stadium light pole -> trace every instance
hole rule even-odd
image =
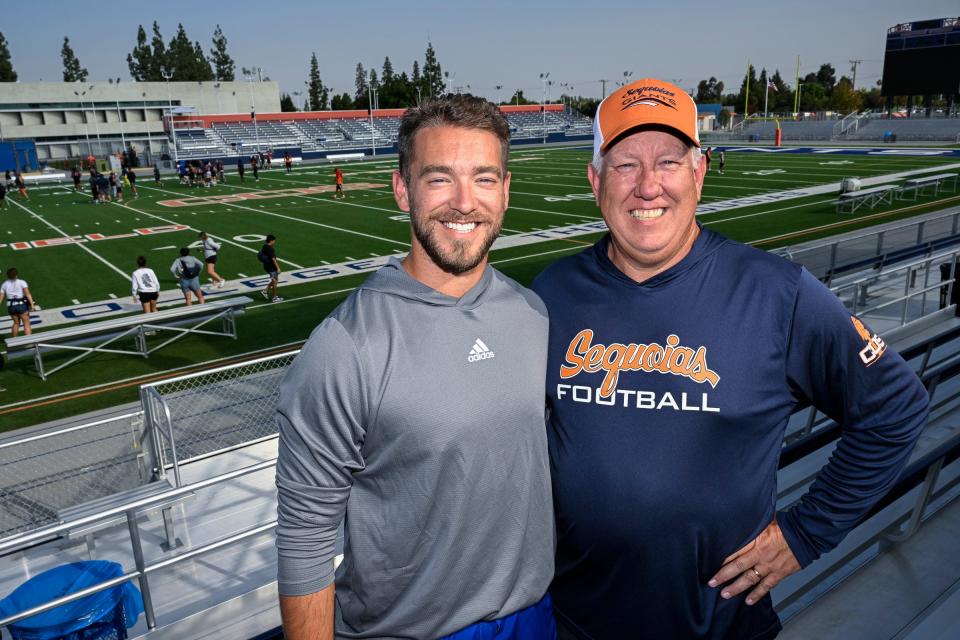
[[[73,93],[77,96],[80,102],[81,108],[81,112],[83,116],[85,129],[85,136],[88,147],[88,155],[92,155],[92,147],[90,141],[89,134],[89,130],[87,122],[87,117],[85,111],[83,97],[86,95],[87,91],[80,92],[74,91]]]
[[[544,73],[540,73],[539,76],[543,84],[542,99],[541,103],[543,144],[546,144],[546,113],[545,108],[547,89],[547,84],[550,73],[546,72]]]
[[[303,103],[302,98],[303,92],[301,91],[294,91],[293,90],[292,95],[296,97],[299,104],[299,110],[303,112]]]
[[[98,118],[96,115],[96,108],[95,103],[92,99],[89,101],[93,107],[94,115],[95,130],[98,143],[98,152],[102,154],[103,150],[99,127]],[[87,91],[89,91],[92,95],[92,90],[94,87],[94,85],[90,84]]]
[[[119,101],[118,97],[115,97],[115,100],[118,118],[118,122],[120,129],[122,146],[124,151],[126,150],[126,145],[124,132],[123,125],[123,120],[119,105]],[[116,78],[116,85],[120,85],[120,78]]]
[[[259,155],[260,149],[258,126],[256,115],[255,99],[252,87],[253,85],[253,78],[252,71],[256,71],[259,78],[260,68],[251,69],[251,74],[247,76],[248,80],[248,86],[251,102],[251,117],[253,121],[255,132],[255,137],[257,152]]]
[[[150,152],[150,163],[153,164],[152,136],[150,130],[150,126],[147,120],[146,92],[142,92],[143,104],[143,120],[146,125],[148,140],[148,148]]]
[[[176,140],[175,126],[174,126],[172,106],[172,97],[170,87],[170,81],[173,76],[172,72],[163,69],[160,74],[164,77],[167,86],[169,114],[170,130],[172,138],[172,148],[174,160],[174,168],[179,176],[179,164]]]
[[[375,135],[375,131],[373,123],[373,113],[377,99],[378,90],[373,88],[368,82],[368,92],[369,112],[371,135],[372,156],[376,157]]]

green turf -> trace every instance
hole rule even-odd
[[[29,202],[12,195],[7,209],[0,212],[1,265],[15,265],[45,309],[106,300],[130,303],[129,277],[138,255],[145,255],[167,290],[176,286],[168,270],[180,246],[198,246],[197,233],[201,228],[224,243],[216,270],[230,280],[263,276],[256,254],[266,233],[277,235],[277,254],[285,271],[406,252],[410,238],[407,219],[396,207],[389,184],[395,159],[344,165],[348,198],[334,201],[329,193],[291,194],[223,203],[204,202],[184,207],[163,206],[162,200],[243,194],[275,195],[279,190],[333,185],[331,165],[307,165],[287,175],[283,170],[265,171],[256,183],[248,170],[245,184],[229,173],[227,184],[208,189],[183,187],[170,177],[158,187],[146,174],[139,181],[140,196],[118,204],[93,205],[86,194],[73,192],[68,186],[31,189]],[[136,398],[136,386],[15,412],[15,403],[170,370],[301,340],[365,276],[353,276],[282,287],[283,305],[271,305],[259,300],[240,320],[240,340],[189,337],[144,359],[98,354],[41,382],[33,373],[30,359],[13,359],[0,379],[0,431]],[[954,161],[946,158],[850,155],[727,153],[726,175],[707,174],[702,201],[708,203],[835,182],[847,176],[871,177],[921,169],[937,172]],[[823,237],[936,209],[960,194],[945,192],[937,198],[922,195],[917,202],[896,201],[873,210],[862,208],[854,215],[836,213],[832,194],[735,209],[701,216],[703,223],[730,237],[769,248]],[[586,177],[589,148],[570,149],[527,149],[513,154],[510,208],[504,222],[504,236],[600,220]],[[600,236],[592,234],[497,250],[490,257],[497,267],[526,284],[550,262],[586,247]],[[15,250],[10,243],[90,234],[117,235],[165,225],[186,225],[186,230],[66,245]],[[360,182],[383,186],[355,189]]]

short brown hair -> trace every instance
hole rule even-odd
[[[510,133],[509,124],[499,108],[486,99],[468,94],[448,94],[441,97],[431,98],[425,101],[419,106],[408,109],[401,120],[398,136],[399,166],[400,173],[405,180],[409,179],[408,171],[412,158],[415,135],[421,129],[437,126],[453,126],[488,131],[496,136],[501,144],[502,168],[506,173],[509,155]]]

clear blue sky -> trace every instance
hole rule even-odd
[[[960,16],[958,0],[811,0],[801,3],[744,1],[590,2],[457,1],[343,2],[176,0],[172,2],[123,2],[86,6],[79,2],[5,2],[0,28],[10,44],[13,63],[22,81],[60,81],[62,68],[59,52],[65,34],[92,80],[129,79],[125,56],[134,47],[137,25],[158,20],[166,42],[174,35],[178,21],[208,51],[215,24],[221,24],[237,68],[258,66],[286,92],[302,90],[311,52],[317,52],[323,81],[335,91],[353,93],[355,63],[380,70],[385,56],[390,57],[396,71],[410,71],[414,59],[422,61],[428,39],[432,41],[443,69],[453,75],[452,84],[495,99],[499,83],[501,98],[522,87],[529,98],[540,98],[540,72],[550,72],[552,80],[573,84],[575,94],[600,95],[602,78],[608,79],[607,90],[629,70],[635,79],[647,75],[676,80],[685,88],[695,87],[698,81],[714,75],[732,90],[739,86],[748,58],[757,68],[778,69],[792,85],[798,53],[803,75],[830,61],[840,74],[849,74],[851,58],[864,60],[857,73],[857,86],[874,85],[881,75],[885,30],[895,24],[914,20]]]

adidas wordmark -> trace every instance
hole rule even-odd
[[[474,362],[487,359],[491,359],[495,357],[494,352],[490,350],[487,346],[481,339],[477,338],[468,355],[468,362]]]

